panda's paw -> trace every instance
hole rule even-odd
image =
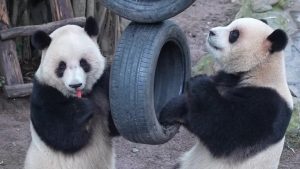
[[[162,125],[166,126],[175,124],[180,123],[180,117],[176,116],[177,115],[172,113],[174,112],[167,111],[165,108],[161,113],[159,117],[159,121]]]
[[[211,94],[211,93],[216,91],[216,88],[214,83],[211,77],[210,77],[206,75],[199,75],[191,79],[188,83],[188,91],[189,93],[194,95],[195,94],[199,96],[205,96]]]
[[[76,100],[76,105],[75,118],[74,118],[78,126],[84,126],[89,123],[89,122],[92,118],[95,112],[95,108],[93,102],[92,103],[89,99],[83,98]]]
[[[159,121],[161,125],[162,124],[164,126],[168,126],[176,124],[183,124],[183,120],[179,117],[176,117],[172,114],[162,113],[164,114],[160,115]]]
[[[160,113],[159,118],[159,122],[164,125],[167,126],[167,125],[182,124],[184,123],[184,117],[187,112],[187,109],[185,103],[185,99],[184,95],[181,95],[171,100],[163,109]]]
[[[86,114],[93,114],[96,109],[96,105],[89,99],[85,98],[79,98],[81,99],[76,99],[76,103],[74,104],[78,104],[76,106],[79,112]]]

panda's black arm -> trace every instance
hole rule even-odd
[[[104,111],[108,113],[107,115],[108,119],[108,123],[109,131],[110,131],[109,135],[113,137],[118,136],[120,136],[120,134],[115,125],[112,117],[111,110],[109,102],[109,90],[110,72],[110,66],[106,67],[101,77],[96,83],[94,86],[93,91],[95,94],[95,90],[100,90],[100,92],[104,94],[105,98],[101,98],[103,96],[97,95],[96,97],[98,98],[107,100],[107,106],[104,106],[106,108],[104,108],[105,110]],[[99,100],[98,105],[101,106],[102,106],[102,110],[104,105],[99,105],[100,101]]]
[[[186,126],[187,125],[186,120],[189,109],[188,108],[188,93],[185,93],[172,99],[166,105],[162,110],[160,113],[160,115],[159,120],[161,124],[166,125],[172,125],[178,123]],[[187,89],[185,90],[189,91],[192,87],[193,89],[193,90],[198,88],[193,88],[194,81],[198,79],[204,79],[208,80],[210,78],[206,75],[198,75],[198,76],[191,78],[189,82],[187,84]]]
[[[56,150],[62,151],[66,153],[70,153],[75,152],[82,148],[88,142],[90,135],[90,131],[87,130],[89,121],[93,115],[94,105],[90,100],[86,99],[80,99],[71,97],[67,98],[55,89],[49,86],[40,84],[35,80],[31,99],[31,120],[34,128],[37,133],[42,140],[49,146]]]
[[[265,148],[271,144],[275,143],[282,139],[283,137],[289,122],[291,114],[291,110],[286,103],[275,90],[269,88],[253,87],[247,87],[233,88],[224,94],[222,96],[218,91],[214,82],[207,77],[199,77],[191,80],[189,84],[187,103],[189,103],[189,110],[186,117],[187,123],[186,128],[200,138],[202,142],[206,145],[214,156],[221,156],[228,155],[236,150],[253,146],[257,148],[251,152],[258,151]]]
[[[187,113],[186,96],[187,95],[183,94],[174,98],[166,104],[166,105],[162,110],[160,113],[159,120],[161,124],[166,125],[172,125],[177,123],[182,124],[186,123],[185,122],[186,113]]]

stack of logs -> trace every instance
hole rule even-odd
[[[121,32],[120,18],[100,5],[94,6],[98,4],[93,0],[77,1],[73,0],[73,5],[70,0],[51,0],[49,3],[51,8],[52,22],[39,25],[32,25],[10,28],[10,19],[8,13],[7,5],[5,0],[0,0],[0,75],[4,76],[5,80],[5,84],[3,88],[3,92],[7,98],[21,97],[30,95],[32,90],[32,83],[24,83],[20,65],[16,50],[15,38],[25,36],[31,36],[35,31],[40,30],[50,33],[59,27],[69,24],[73,24],[81,26],[85,25],[85,16],[95,16],[99,23],[100,33],[98,40],[102,53],[107,56],[109,61],[111,61],[116,44]]]

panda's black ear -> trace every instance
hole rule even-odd
[[[283,50],[286,46],[288,42],[288,37],[286,33],[282,30],[281,29],[277,29],[271,33],[272,34],[267,37],[267,40],[271,42],[270,54],[271,53],[277,52]]]
[[[95,19],[93,18],[95,17],[91,17],[91,16],[87,18],[86,21],[84,29],[87,33],[89,36],[97,36],[99,31],[98,25]]]
[[[42,50],[46,48],[50,45],[51,41],[51,37],[48,34],[43,31],[38,31],[34,33],[31,38],[31,42],[34,48],[35,47],[37,49]]]

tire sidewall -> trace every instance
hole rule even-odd
[[[146,2],[148,1],[141,2],[137,2],[133,0],[100,0],[102,4],[109,9],[113,11],[117,14],[125,18],[136,22],[147,23],[153,23],[163,21],[172,17],[176,15],[184,10],[190,6],[196,0],[159,0],[155,2]]]
[[[129,117],[121,116],[115,111],[123,109],[121,104],[116,102],[119,97],[124,98],[124,91],[116,91],[110,87],[112,115],[118,129],[123,136],[130,141],[149,144],[161,144],[166,142],[172,138],[177,132],[179,128],[179,125],[166,127],[160,125],[156,111],[155,113],[154,96],[155,73],[162,48],[169,41],[175,42],[180,49],[181,53],[183,68],[185,71],[184,75],[183,90],[185,82],[187,81],[191,74],[190,63],[190,56],[189,49],[185,35],[177,25],[170,21],[165,21],[156,25],[155,28],[156,33],[153,41],[146,42],[144,45],[148,47],[146,52],[142,52],[144,55],[148,51],[153,51],[149,54],[153,57],[150,64],[147,57],[142,57],[136,54],[136,55],[130,57],[137,57],[132,60],[139,60],[137,68],[144,67],[140,64],[146,63],[152,67],[146,71],[148,73],[138,73],[136,76],[137,79],[143,79],[141,84],[134,84],[139,86],[135,86],[136,91],[141,85],[143,88],[136,92],[137,97],[145,100],[140,102],[142,105],[138,105],[138,109],[142,106],[143,114],[139,114],[139,117],[143,116],[146,126],[143,126],[143,132],[139,133],[134,133],[141,131],[133,124],[125,124],[131,128],[124,129],[124,118],[127,118],[127,123],[137,123],[135,117],[130,121]],[[121,38],[120,43],[126,43],[126,41],[132,41],[135,39],[131,35],[138,23],[131,23],[127,28]],[[112,63],[112,72],[119,70],[118,66],[121,65],[120,60]],[[113,83],[118,83],[118,77],[114,78],[112,73],[111,76],[111,86],[119,85]],[[126,104],[134,104],[127,100],[126,100]],[[128,31],[133,31],[127,35],[127,30],[128,29],[132,29]],[[128,136],[128,130],[134,130],[129,134]],[[120,50],[118,45],[116,50]],[[130,105],[129,107],[134,107],[134,105]],[[148,25],[143,28],[147,29]],[[120,52],[116,51],[116,55]],[[127,91],[131,89],[123,89]],[[118,107],[116,110],[114,106]],[[114,57],[120,57],[119,55]]]

